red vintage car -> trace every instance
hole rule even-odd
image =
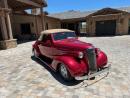
[[[48,30],[41,32],[41,36],[39,38],[33,45],[33,55],[37,58],[42,59],[44,62],[44,58],[41,57],[45,57],[50,60],[49,61],[48,66],[52,69],[57,72],[59,72],[63,79],[67,80],[68,81],[73,79],[80,80],[90,79],[105,72],[109,72],[109,67],[107,63],[108,61],[107,57],[105,53],[99,49],[94,47],[92,44],[83,42],[78,40],[74,31],[69,30],[65,29],[51,29],[53,30]]]

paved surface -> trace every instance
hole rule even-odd
[[[0,98],[130,98],[130,36],[122,36],[118,37],[107,37],[81,38],[81,40],[93,43],[95,46],[99,47],[107,53],[109,60],[110,63],[111,61],[112,66],[110,74],[106,77],[97,82],[96,81],[96,80],[92,81],[88,81],[67,83],[63,81],[62,80],[59,76],[59,75],[53,72],[44,64],[39,61],[37,61],[33,58],[31,58],[31,44],[34,42],[22,43],[24,44],[19,44],[17,48],[0,51]]]

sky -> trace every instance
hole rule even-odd
[[[47,0],[48,7],[45,8],[45,12],[46,10],[49,14],[54,13],[64,12],[65,11],[72,10],[85,11],[96,10],[107,7],[117,8],[122,7],[126,7],[130,6],[130,0]]]

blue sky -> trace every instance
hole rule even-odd
[[[78,10],[82,11],[95,10],[100,9],[106,7],[111,7],[116,8],[121,7],[130,6],[130,0],[47,0],[48,6],[48,7],[44,9],[50,13],[56,13],[65,11],[70,10]]]

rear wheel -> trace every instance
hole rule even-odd
[[[65,64],[61,63],[63,64],[60,64],[59,69],[60,74],[62,78],[66,81],[74,80],[73,79],[73,78],[70,73],[67,69]]]
[[[33,56],[36,58],[40,57],[39,56],[39,55],[36,50],[37,49],[33,49]]]

